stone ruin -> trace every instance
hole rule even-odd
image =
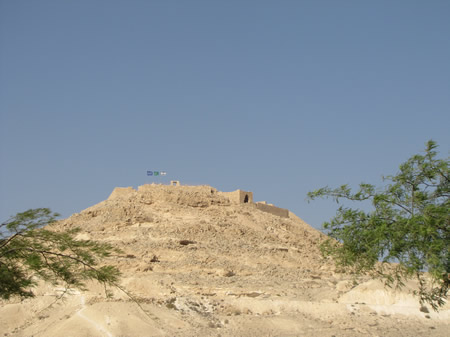
[[[253,193],[251,192],[245,191],[238,189],[238,190],[231,192],[221,192],[222,195],[226,197],[232,202],[236,204],[245,203],[253,203]]]
[[[239,189],[232,192],[222,192],[221,194],[225,196],[232,202],[236,204],[240,204],[247,203],[252,204],[258,209],[264,212],[270,213],[278,216],[288,218],[289,216],[289,210],[277,207],[272,204],[269,204],[264,201],[257,202],[253,203],[253,193],[248,191],[244,191]]]
[[[238,190],[230,192],[217,192],[221,195],[225,197],[235,204],[248,204],[253,206],[257,208],[258,210],[278,216],[286,218],[289,218],[289,210],[275,206],[264,201],[254,202],[253,199],[253,192],[238,189]],[[131,187],[116,187],[113,191],[108,199],[111,200],[121,198],[135,194],[138,192]],[[152,189],[152,184],[145,185],[139,186],[138,191],[142,191]],[[189,188],[192,188],[192,186],[181,186],[179,181],[171,181],[169,186],[177,186]]]

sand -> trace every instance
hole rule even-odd
[[[82,228],[79,239],[92,239],[113,244],[122,249],[124,253],[107,259],[107,263],[117,265],[124,274],[120,284],[132,294],[137,303],[118,289],[112,288],[113,297],[106,297],[102,286],[89,282],[87,291],[71,290],[55,303],[55,298],[62,292],[61,288],[42,283],[35,291],[36,297],[21,301],[17,299],[0,302],[0,336],[48,337],[113,336],[359,336],[449,336],[450,308],[448,304],[439,313],[422,308],[412,293],[417,285],[411,281],[401,292],[386,288],[379,281],[363,278],[355,283],[352,275],[337,272],[332,262],[322,258],[318,246],[327,236],[308,225],[293,213],[286,219],[259,210],[252,204],[234,204],[211,186],[180,186],[144,185],[138,191],[131,189],[117,190],[106,200],[51,226],[54,231],[77,227]]]

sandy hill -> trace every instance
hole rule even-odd
[[[113,297],[107,298],[99,285],[91,284],[88,291],[82,292],[74,290],[65,295],[63,300],[50,306],[61,289],[44,284],[36,290],[37,297],[31,300],[3,302],[0,308],[0,336],[213,336],[358,336],[362,335],[395,336],[446,336],[450,316],[450,310],[446,308],[439,313],[419,311],[419,304],[406,290],[399,292],[389,291],[371,279],[355,287],[349,275],[336,273],[331,263],[322,259],[318,248],[325,235],[314,229],[292,213],[286,218],[261,211],[252,203],[235,203],[224,194],[209,186],[184,186],[144,185],[135,190],[131,188],[116,188],[108,199],[52,226],[55,231],[81,226],[80,238],[109,242],[122,249],[125,253],[110,258],[107,262],[119,266],[124,275],[122,285],[138,299],[140,307],[119,290],[113,288]]]

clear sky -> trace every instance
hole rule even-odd
[[[432,138],[440,145],[441,156],[448,156],[450,141],[450,1],[320,0],[226,0],[120,0],[42,0],[36,1],[0,0],[0,220],[4,221],[17,212],[36,207],[49,207],[67,217],[105,199],[116,186],[138,186],[146,183],[178,180],[186,184],[208,184],[223,191],[239,189],[254,191],[254,200],[264,200],[291,210],[316,228],[332,216],[337,206],[330,201],[305,202],[306,192],[327,185],[379,183],[382,175],[396,173],[399,164],[424,149],[426,141]],[[167,177],[146,177],[147,170],[167,170]]]

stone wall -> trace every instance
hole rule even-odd
[[[289,210],[281,208],[271,205],[267,204],[263,202],[259,202],[255,203],[257,209],[269,213],[282,217],[288,218],[289,216]]]
[[[132,187],[116,187],[112,192],[108,198],[108,200],[112,200],[117,199],[129,197],[136,193],[137,191]]]
[[[232,192],[221,192],[220,194],[228,198],[231,202],[239,204],[240,203],[253,203],[253,193],[251,192],[241,190],[237,190]]]

